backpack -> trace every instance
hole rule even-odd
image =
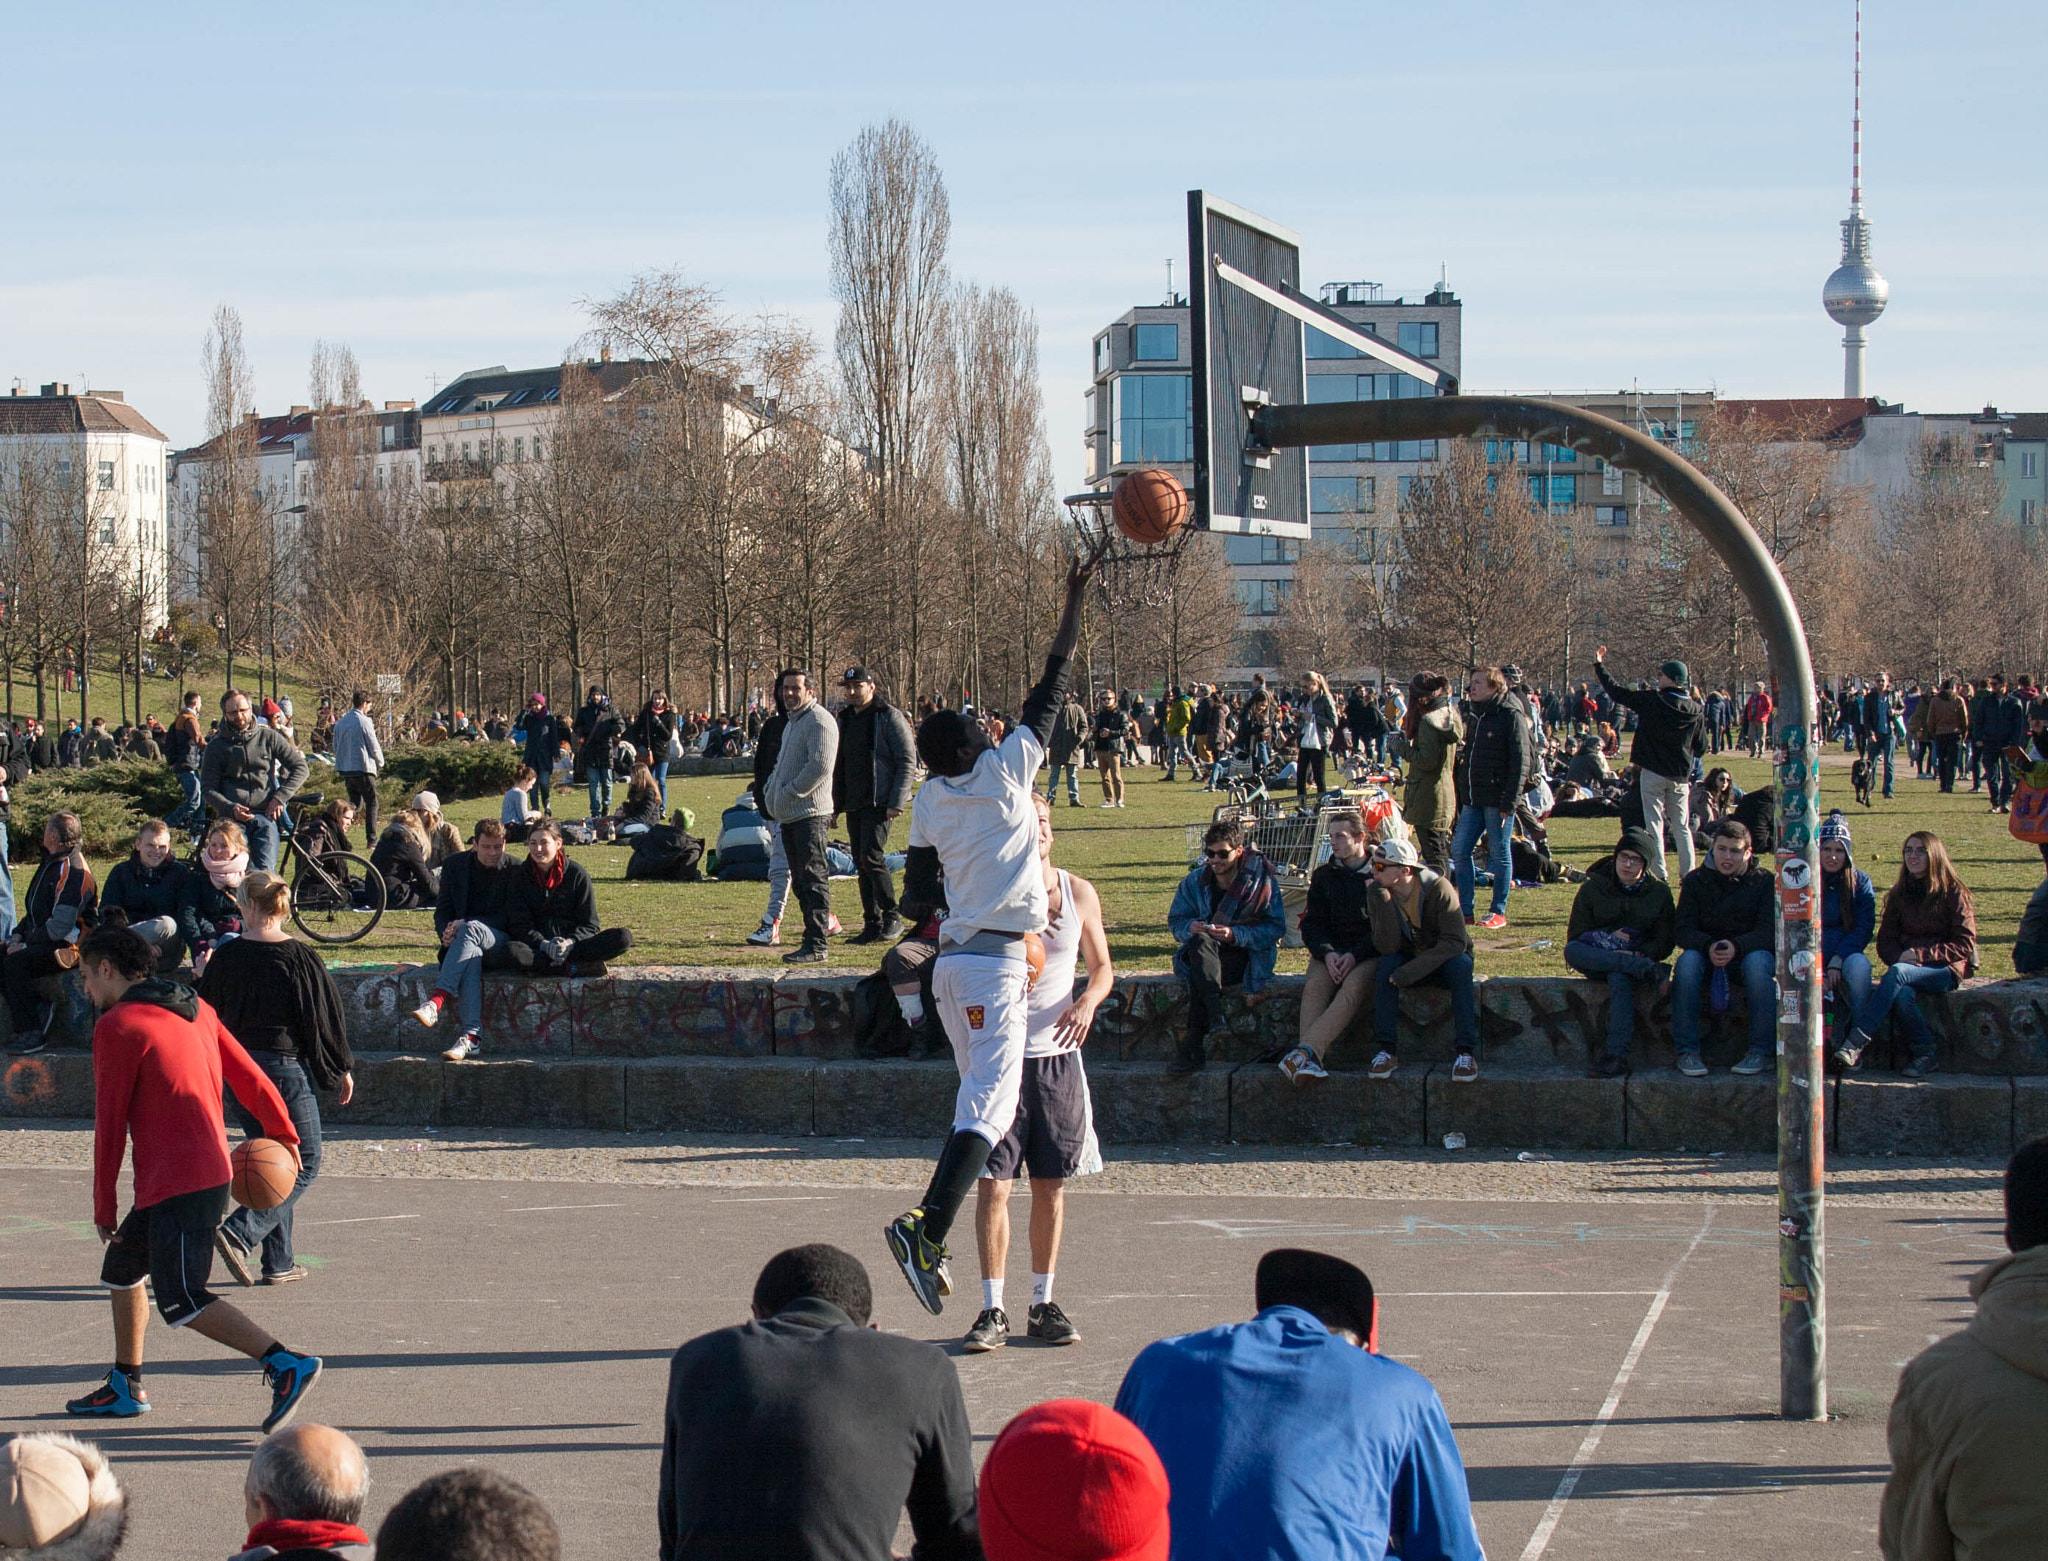
[[[1775,853],[1777,836],[1775,824],[1775,791],[1768,784],[1746,793],[1736,805],[1732,816],[1747,827],[1751,833],[1753,850],[1760,858]]]
[[[702,876],[700,865],[705,853],[705,843],[701,838],[689,835],[673,825],[666,824],[651,827],[635,837],[625,874],[627,880],[698,881]]]
[[[2009,832],[2016,839],[2034,845],[2048,844],[2048,764],[2012,765],[2014,788],[2010,801]]]

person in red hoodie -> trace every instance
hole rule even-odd
[[[95,1085],[94,1222],[107,1249],[100,1278],[112,1296],[116,1362],[101,1387],[65,1405],[71,1415],[129,1417],[152,1409],[141,1379],[148,1302],[142,1284],[149,1279],[163,1319],[259,1361],[273,1398],[264,1433],[287,1422],[321,1373],[321,1359],[288,1350],[245,1314],[207,1291],[217,1229],[228,1210],[231,1172],[223,1115],[224,1085],[296,1159],[298,1136],[280,1093],[203,1000],[184,986],[155,978],[155,951],[127,927],[101,927],[80,944],[79,970],[88,996],[100,1013],[93,1039]],[[124,1154],[133,1139],[135,1206],[116,1226],[116,1189]]]

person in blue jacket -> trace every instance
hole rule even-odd
[[[1868,953],[1876,925],[1876,901],[1871,878],[1855,866],[1851,853],[1851,833],[1844,814],[1837,808],[1822,822],[1818,829],[1822,892],[1822,956],[1824,964],[1824,997],[1836,998],[1835,1011],[1845,1031],[1871,992],[1873,972]]]
[[[1255,1280],[1257,1315],[1249,1321],[1155,1342],[1138,1355],[1123,1380],[1114,1407],[1142,1430],[1158,1453],[1170,1483],[1171,1561],[1220,1561],[1241,1557],[1312,1561],[1483,1561],[1461,1456],[1439,1394],[1421,1373],[1377,1354],[1377,1309],[1370,1280],[1359,1268],[1330,1254],[1279,1248],[1260,1259]]]
[[[1172,968],[1189,985],[1188,1028],[1168,1072],[1185,1075],[1204,1068],[1206,1034],[1223,1023],[1222,1000],[1224,989],[1240,987],[1247,995],[1260,991],[1272,976],[1286,920],[1282,890],[1268,860],[1248,846],[1242,824],[1219,820],[1204,835],[1204,864],[1192,870],[1177,888],[1169,913],[1169,928],[1177,946]]]

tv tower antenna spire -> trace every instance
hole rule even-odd
[[[1870,260],[1870,225],[1863,216],[1861,162],[1861,0],[1855,2],[1852,128],[1852,182],[1849,215],[1841,224],[1843,254],[1838,268],[1829,276],[1823,290],[1823,307],[1831,318],[1844,327],[1844,395],[1858,400],[1866,395],[1864,370],[1865,328],[1882,314],[1889,299],[1889,285]]]

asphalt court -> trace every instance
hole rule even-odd
[[[1111,1399],[1132,1356],[1152,1339],[1249,1315],[1253,1263],[1271,1245],[1312,1245],[1359,1261],[1382,1294],[1382,1348],[1426,1373],[1445,1398],[1468,1469],[1481,1534],[1491,1558],[1875,1556],[1886,1413],[1902,1361],[1968,1319],[1967,1277],[2003,1249],[1990,1211],[1835,1208],[1828,1225],[1833,1422],[1810,1426],[1777,1420],[1776,1229],[1769,1206],[1704,1200],[1593,1204],[1091,1194],[1073,1193],[1057,1294],[1085,1336],[1066,1350],[1029,1345],[957,1360],[979,1451],[1017,1410],[1053,1396]],[[871,1268],[880,1326],[952,1346],[977,1309],[967,1283],[940,1320],[923,1314],[889,1264],[879,1230],[907,1200],[900,1190],[361,1178],[323,1177],[300,1210],[298,1244],[315,1277],[277,1291],[216,1284],[286,1342],[328,1361],[305,1416],[349,1429],[373,1460],[373,1519],[422,1476],[470,1460],[500,1469],[535,1489],[558,1517],[571,1558],[651,1553],[668,1355],[686,1337],[743,1319],[755,1273],[775,1249],[817,1239],[848,1246]],[[267,1400],[253,1366],[152,1320],[148,1384],[158,1410],[139,1421],[93,1424],[133,1497],[130,1554],[215,1560],[239,1547],[240,1481]],[[64,1427],[61,1404],[104,1372],[111,1338],[83,1172],[20,1169],[0,1189],[0,1430]],[[1020,1196],[1008,1285],[1016,1313],[1029,1293]],[[962,1219],[955,1273],[972,1275],[971,1228]]]

